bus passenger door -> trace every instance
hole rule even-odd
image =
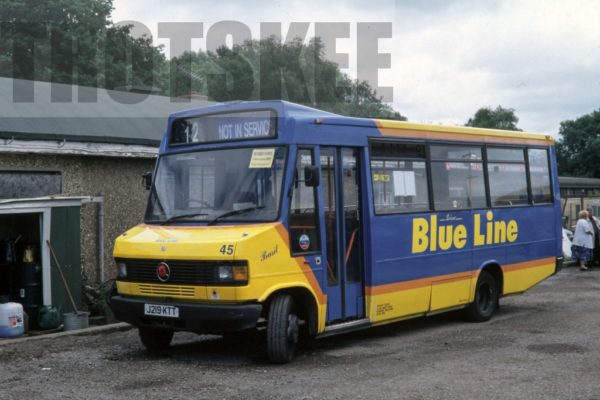
[[[351,148],[342,148],[326,147],[321,149],[321,170],[322,176],[321,183],[323,199],[325,236],[324,243],[326,249],[327,287],[327,322],[359,318],[364,316],[363,259],[363,246],[362,233],[360,227],[360,201],[361,197],[360,180],[359,149]]]

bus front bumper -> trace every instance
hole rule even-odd
[[[117,295],[110,298],[110,306],[116,318],[138,327],[150,327],[199,333],[211,333],[218,334],[235,332],[255,328],[262,311],[262,305],[257,303],[229,304],[215,304],[184,302],[163,301],[151,299],[140,299]],[[145,304],[178,307],[178,317],[164,317],[145,315]]]

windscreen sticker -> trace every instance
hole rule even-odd
[[[253,169],[266,168],[270,168],[272,167],[275,154],[275,148],[270,148],[264,149],[253,149],[252,157],[250,161],[249,168]]]

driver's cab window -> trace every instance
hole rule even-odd
[[[293,193],[291,201],[289,224],[290,237],[292,253],[306,253],[315,252],[320,249],[319,242],[318,214],[316,207],[316,187],[310,187],[305,185],[305,167],[314,165],[314,155],[312,149],[299,149],[297,157],[293,185]]]

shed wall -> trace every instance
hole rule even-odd
[[[142,221],[148,194],[141,184],[141,177],[143,173],[153,169],[155,159],[57,155],[21,154],[0,154],[0,169],[33,169],[62,171],[62,195],[77,196],[93,196],[103,193],[105,206],[104,254],[105,278],[113,278],[116,273],[112,257],[112,251],[115,238],[126,230]],[[81,262],[84,283],[98,283],[98,244],[97,225],[98,209],[96,204],[85,204],[81,210]]]

